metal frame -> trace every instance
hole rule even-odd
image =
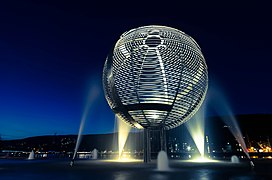
[[[106,99],[116,115],[133,127],[140,128],[156,129],[161,128],[166,130],[177,127],[191,118],[198,109],[203,101],[208,87],[208,75],[206,63],[200,48],[193,38],[183,32],[176,29],[164,26],[144,26],[129,31],[121,35],[107,59],[104,66],[103,73],[103,84]]]

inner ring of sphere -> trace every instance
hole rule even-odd
[[[156,47],[161,44],[161,40],[160,37],[154,36],[150,36],[152,37],[147,37],[146,41],[145,39],[145,44],[150,47]]]

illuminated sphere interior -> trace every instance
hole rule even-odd
[[[133,29],[127,32],[123,33],[108,56],[105,63],[103,71],[103,82],[105,97],[110,107],[119,118],[136,128],[143,128],[158,129],[156,128],[170,129],[178,126],[185,122],[192,117],[199,108],[205,97],[208,85],[208,77],[207,66],[203,55],[199,46],[193,38],[181,31],[170,27],[150,25]]]

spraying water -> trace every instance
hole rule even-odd
[[[35,159],[35,154],[33,150],[32,150],[29,155],[28,158],[28,160],[32,160]]]
[[[95,148],[92,152],[92,159],[97,159],[98,157],[98,150],[96,149]]]
[[[239,163],[239,159],[236,155],[232,155],[234,156],[231,156],[231,162],[234,163]]]
[[[229,108],[227,107],[226,106],[226,111],[228,115],[228,117],[229,118],[223,117],[223,121],[230,127],[229,129],[230,131],[233,135],[241,147],[248,158],[249,160],[250,158],[247,148],[246,149],[246,145],[244,139],[238,124],[237,121],[233,115],[233,114]]]
[[[250,158],[242,133],[235,117],[227,102],[224,97],[226,97],[220,92],[217,90],[216,92],[213,88],[213,93],[212,93],[214,98],[213,99],[217,101],[214,101],[214,109],[220,113],[226,115],[222,119],[226,125],[230,127],[229,129],[232,134],[241,147],[243,151],[246,155],[247,157],[250,161],[250,164],[253,168],[254,166],[254,165]]]
[[[194,116],[194,117],[190,119],[190,120],[185,123],[188,130],[198,150],[200,154],[201,158],[204,158],[205,150],[205,139],[204,137],[205,121],[204,119],[205,113],[204,103],[203,105]]]
[[[98,95],[99,93],[99,91],[97,87],[95,86],[93,86],[89,92],[89,93],[86,105],[84,110],[83,113],[81,120],[80,126],[77,138],[77,140],[75,149],[72,160],[73,163],[76,156],[81,140],[82,136],[82,132],[83,132],[86,120],[88,116],[89,110],[91,106],[94,102],[94,101]],[[72,164],[71,167],[73,164],[72,162]]]
[[[124,147],[126,143],[129,133],[131,129],[131,127],[121,120],[115,115],[115,118],[117,122],[118,128],[118,144],[119,156],[119,160],[122,156],[122,153],[124,149]]]
[[[169,161],[167,155],[165,151],[161,151],[158,153],[157,162],[157,170],[160,171],[168,171],[170,170],[169,165]]]

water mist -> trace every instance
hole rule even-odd
[[[82,135],[86,121],[87,118],[89,113],[90,108],[99,94],[99,91],[97,87],[95,86],[93,86],[90,90],[88,96],[87,102],[85,106],[81,120],[80,127],[78,133],[76,145],[73,156],[72,161],[70,164],[72,166],[78,150],[82,137]]]
[[[216,110],[218,114],[222,115],[223,113],[224,117],[222,117],[222,119],[227,126],[229,126],[229,129],[232,134],[235,138],[239,145],[242,149],[245,154],[250,161],[250,164],[253,168],[254,166],[254,165],[250,158],[242,133],[235,117],[229,105],[226,100],[224,95],[217,89],[213,89],[212,96],[213,94],[213,109],[215,109]]]
[[[122,158],[122,153],[124,149],[129,133],[131,129],[131,127],[121,120],[116,116],[115,117],[117,123],[118,131],[118,141],[119,159]]]
[[[205,104],[202,105],[202,106],[194,116],[188,121],[185,124],[196,146],[199,152],[202,159],[204,158],[205,152],[205,134],[204,136],[205,130],[205,107],[204,109]]]

